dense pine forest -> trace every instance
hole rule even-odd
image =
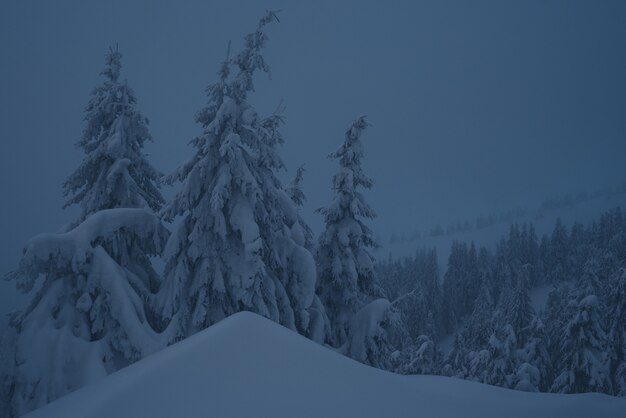
[[[532,225],[513,225],[508,236],[500,241],[494,251],[475,247],[473,243],[455,242],[445,272],[440,278],[436,255],[433,251],[418,251],[414,257],[380,262],[377,269],[381,284],[403,319],[409,339],[414,345],[407,360],[401,361],[396,370],[405,373],[443,374],[521,390],[566,393],[599,392],[625,396],[625,373],[626,263],[626,218],[619,207],[604,214],[598,221],[586,226],[575,224],[569,229],[558,221],[551,235],[538,238]],[[546,305],[535,311],[528,292],[537,288],[548,292]],[[452,343],[445,353],[438,349],[437,341],[452,336]]]

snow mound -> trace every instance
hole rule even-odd
[[[451,378],[431,376],[401,376],[368,367],[344,357],[260,316],[250,313],[238,313],[200,333],[29,414],[29,418],[58,417],[75,418],[196,417],[319,417],[466,417],[525,417],[541,418],[566,417],[617,417],[626,410],[626,400],[599,394],[565,395],[531,393],[509,390]]]

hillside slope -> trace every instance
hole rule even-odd
[[[67,418],[144,417],[158,418],[243,417],[301,418],[314,417],[466,417],[530,417],[534,418],[577,417],[618,417],[626,411],[626,400],[598,394],[570,395],[534,394],[503,389],[449,378],[429,376],[398,376],[362,365],[314,343],[266,319],[251,313],[239,313],[192,337],[145,359],[102,380],[29,414],[28,418],[61,417]]]
[[[577,222],[585,225],[599,220],[601,215],[611,209],[618,207],[626,210],[626,191],[609,195],[595,198],[573,205],[553,210],[531,211],[525,215],[510,221],[499,222],[482,229],[474,228],[468,231],[452,233],[448,235],[432,236],[425,235],[411,240],[400,240],[392,242],[383,242],[383,246],[377,252],[377,259],[385,259],[390,254],[394,257],[413,256],[416,250],[422,248],[435,248],[437,252],[440,271],[445,273],[453,241],[473,242],[479,247],[483,246],[493,250],[499,240],[508,236],[509,231],[512,224],[532,223],[539,238],[543,235],[551,235],[558,218],[568,227]],[[406,233],[410,235],[410,231],[401,231]]]

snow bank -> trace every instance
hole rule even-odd
[[[66,418],[185,417],[270,417],[274,418],[343,417],[429,417],[481,417],[534,418],[619,417],[626,409],[626,400],[599,394],[565,395],[529,393],[504,389],[456,379],[434,376],[400,376],[365,366],[314,343],[285,328],[257,315],[243,312],[232,316],[200,333],[29,414],[29,418],[62,417]]]

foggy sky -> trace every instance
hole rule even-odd
[[[122,75],[138,95],[138,107],[149,119],[154,142],[146,147],[153,165],[168,174],[193,154],[187,142],[201,131],[193,116],[205,104],[205,87],[214,80],[230,39],[235,52],[266,8],[281,8],[281,23],[270,26],[266,58],[272,69],[271,80],[260,74],[252,100],[261,114],[270,113],[282,99],[286,105],[285,146],[280,150],[289,171],[280,175],[286,180],[302,162],[309,169],[303,186],[308,198],[303,214],[317,232],[322,220],[312,210],[329,202],[331,177],[337,166],[325,156],[337,148],[350,121],[365,113],[373,126],[364,133],[365,167],[377,184],[366,196],[379,215],[373,230],[384,239],[393,231],[410,230],[518,206],[532,206],[547,195],[586,190],[626,181],[626,2],[622,1],[334,1],[189,1],[181,2],[69,1],[39,2],[7,0],[0,3],[0,208],[0,275],[16,267],[24,241],[38,233],[55,231],[75,217],[76,209],[62,210],[61,182],[77,167],[82,156],[73,146],[81,137],[83,110],[92,89],[100,83],[107,48],[117,42],[123,55]],[[0,314],[23,305],[23,300],[14,296],[13,283],[0,283]]]

